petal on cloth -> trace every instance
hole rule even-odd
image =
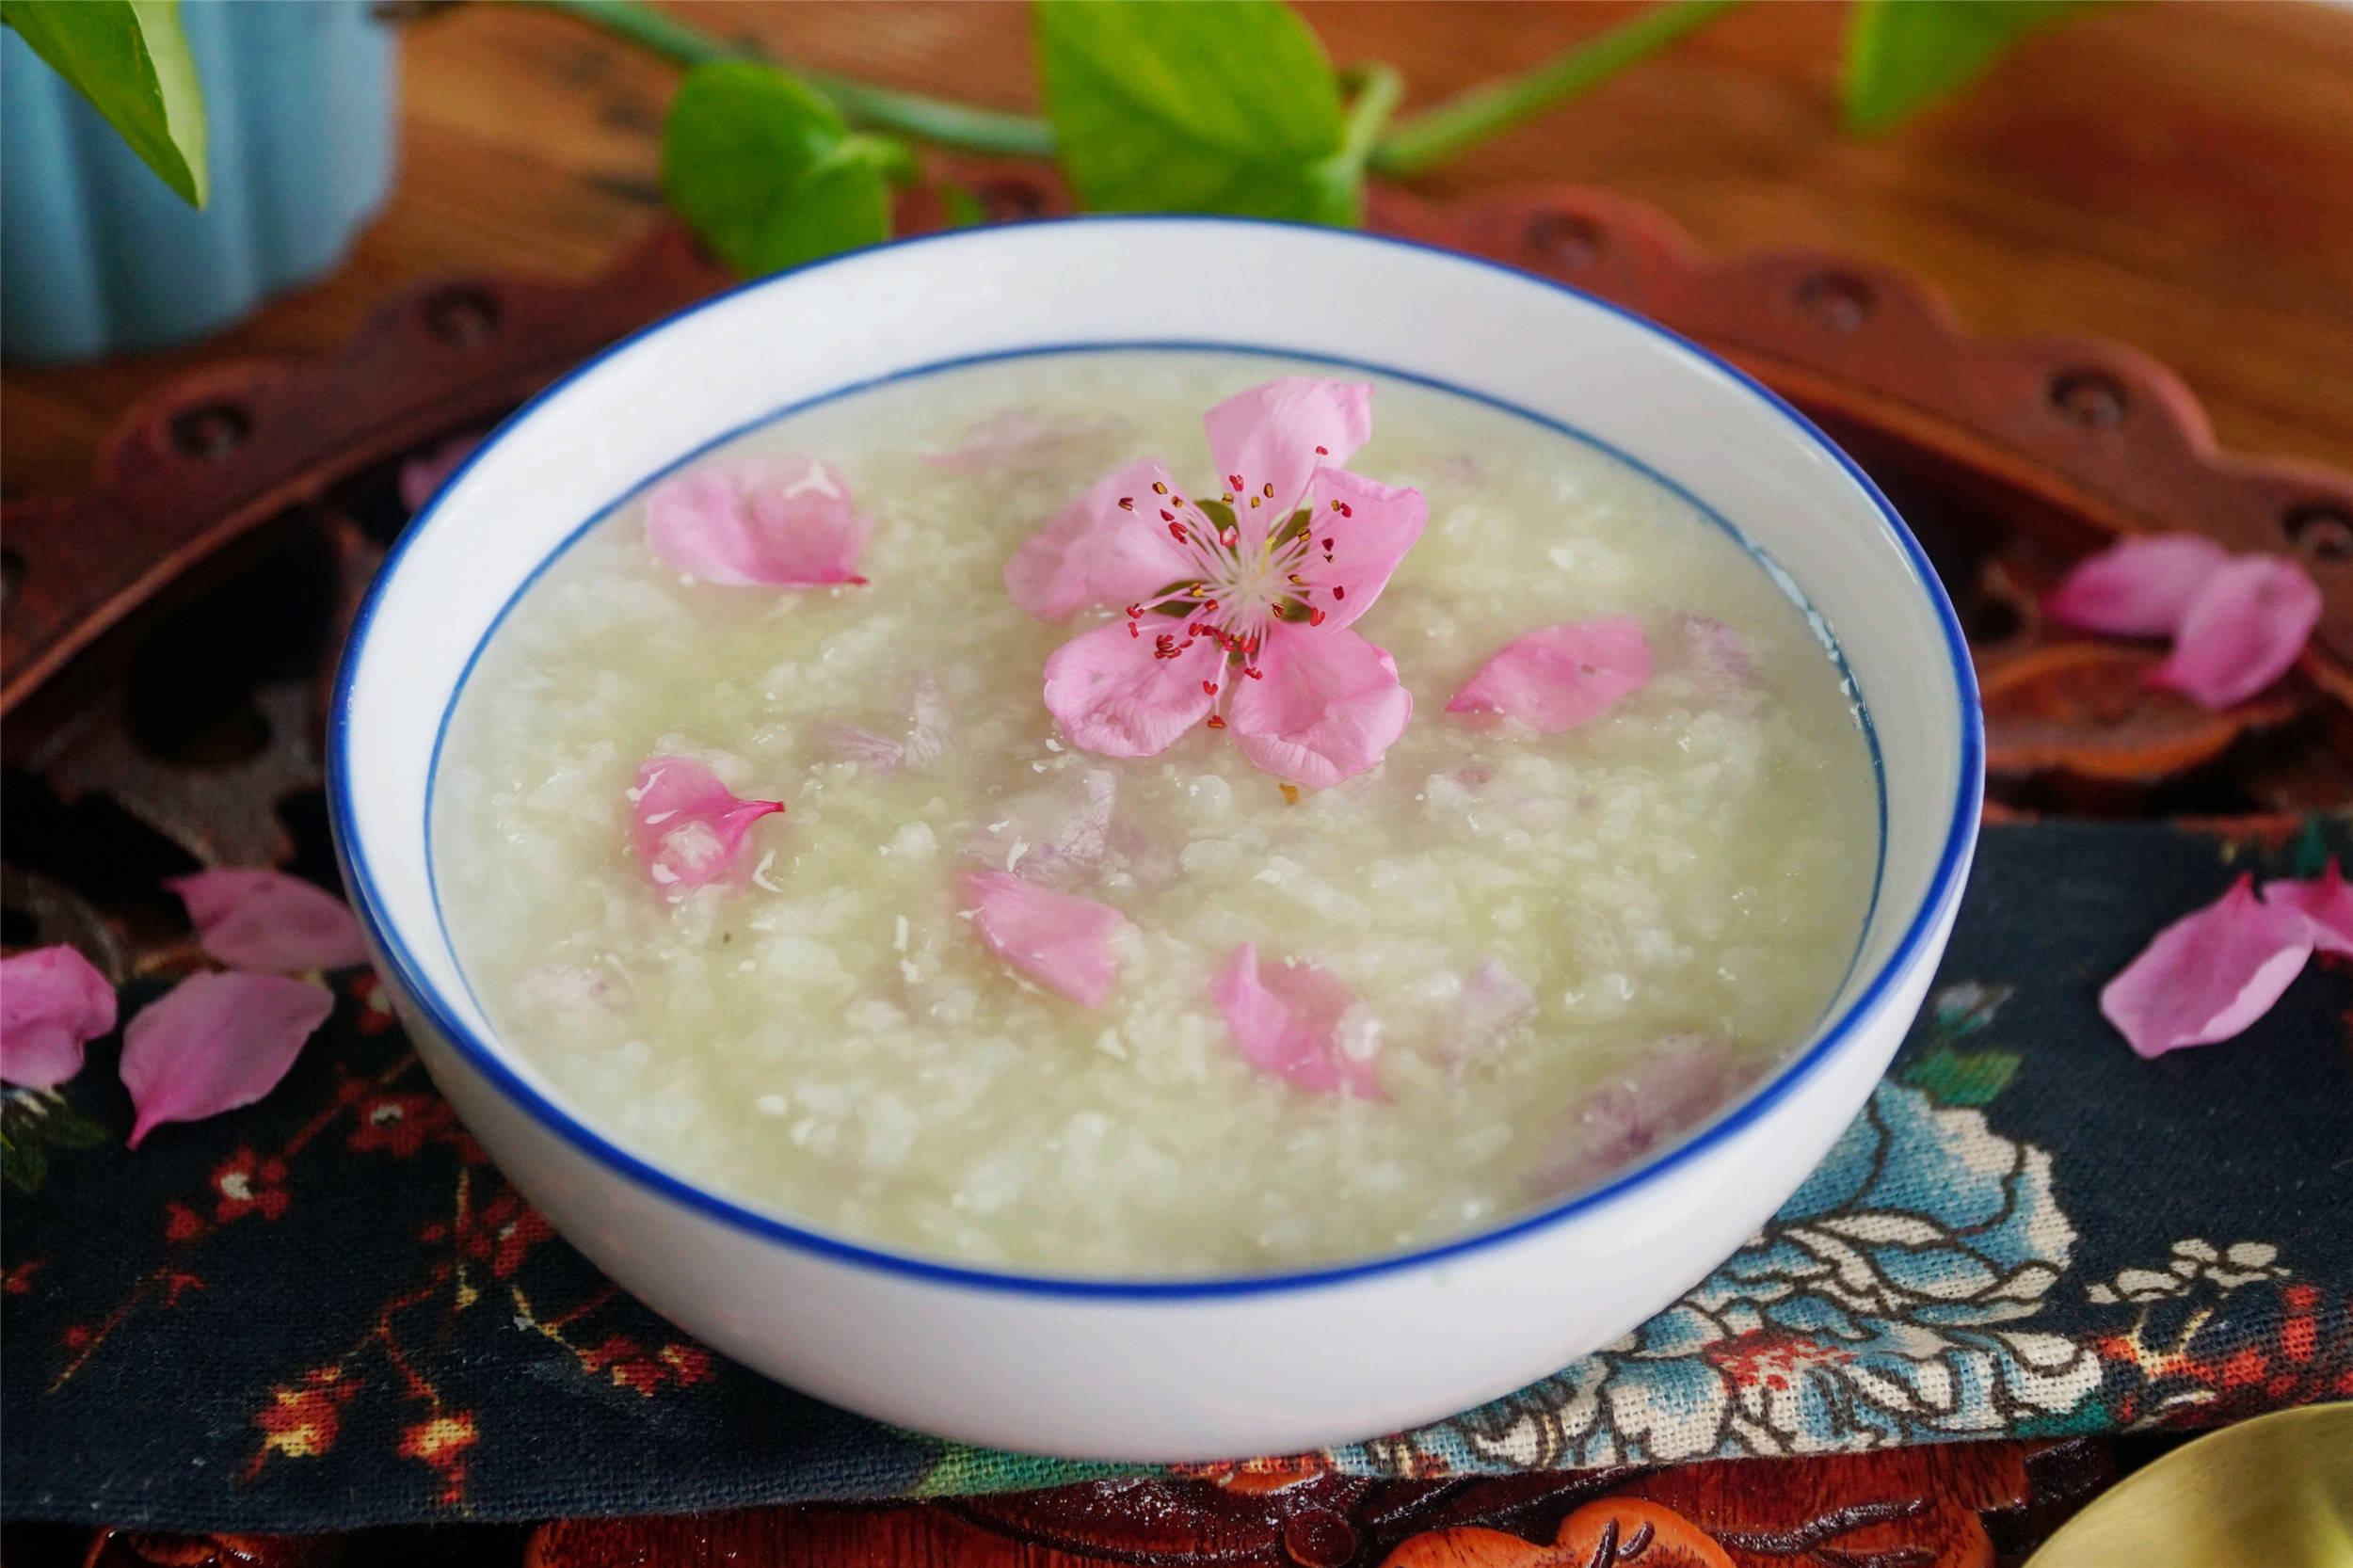
[[[632,804],[632,848],[655,886],[673,900],[703,886],[731,878],[740,869],[747,832],[760,818],[786,810],[780,802],[737,798],[709,768],[689,758],[658,755],[643,761],[629,797]]]
[[[1116,983],[1120,966],[1111,940],[1128,922],[1116,909],[1094,901],[1055,891],[1007,872],[961,871],[957,874],[981,939],[999,957],[1039,983],[1090,1008],[1101,1006]]]
[[[1362,616],[1382,594],[1398,565],[1421,536],[1427,520],[1427,503],[1417,489],[1391,488],[1336,468],[1316,474],[1307,494],[1308,528],[1318,545],[1297,574],[1308,588],[1307,602],[1325,613],[1327,628],[1344,628]],[[1320,545],[1330,540],[1330,561]],[[1345,513],[1334,511],[1334,502],[1348,507]]]
[[[2203,535],[2181,533],[2129,537],[2075,564],[2043,603],[2044,614],[2066,626],[2113,635],[2153,637],[2172,636],[2194,598],[2232,558],[2224,547]]]
[[[25,952],[0,960],[0,1080],[32,1089],[50,1089],[75,1077],[83,1066],[85,1043],[111,1032],[117,1018],[117,999],[113,986],[77,950],[63,944]]]
[[[831,466],[803,454],[745,459],[703,469],[657,487],[646,503],[646,534],[650,550],[664,565],[708,583],[734,586],[816,586],[865,583],[855,568],[872,521],[856,511],[846,482]]]
[[[307,880],[266,870],[217,868],[166,881],[164,886],[182,897],[206,955],[230,967],[276,973],[341,968],[366,963],[369,959],[356,919],[344,901]]]
[[[2243,1032],[2272,1006],[2303,968],[2314,946],[2314,923],[2304,910],[2289,902],[2269,904],[2255,898],[2251,874],[2245,874],[2217,902],[2169,925],[2100,994],[2100,1010],[2142,1058],[2153,1058],[2177,1048],[2217,1042]]]
[[[2300,565],[2277,555],[2258,554],[2238,557],[2211,575],[2181,618],[2170,658],[2150,677],[2151,683],[2179,691],[2210,709],[2227,708],[2257,694],[2281,676],[2294,664],[2322,615],[2322,592]]]
[[[1310,476],[1320,468],[1342,466],[1370,438],[1372,386],[1307,377],[1282,377],[1245,391],[1217,405],[1205,415],[1204,424],[1222,483],[1236,493],[1236,518],[1259,528],[1256,537],[1264,539],[1264,528],[1286,518],[1306,492]],[[1252,509],[1244,496],[1256,496],[1266,504]]]
[[[136,1122],[128,1142],[135,1149],[158,1124],[197,1120],[261,1099],[282,1079],[306,1041],[333,1011],[333,994],[323,986],[282,977],[232,971],[193,974],[133,1017],[126,1028],[120,1073],[136,1107]]]
[[[1261,680],[1229,674],[1235,684],[1227,715],[1241,749],[1256,766],[1310,787],[1327,787],[1373,767],[1402,732],[1414,708],[1389,653],[1352,631],[1333,627],[1308,628],[1291,622],[1269,632],[1257,660]]]
[[[1147,756],[1161,752],[1209,713],[1216,697],[1204,688],[1225,677],[1225,652],[1206,637],[1173,658],[1157,658],[1153,632],[1134,630],[1136,623],[1122,618],[1072,638],[1050,654],[1044,666],[1044,702],[1075,745],[1105,756]]]
[[[1313,1093],[1373,1099],[1385,1098],[1371,1064],[1350,1056],[1340,1047],[1341,1021],[1355,1000],[1343,984],[1320,968],[1301,962],[1260,967],[1254,943],[1243,943],[1212,983],[1212,995],[1244,1060]]]
[[[1168,532],[1153,503],[1155,484],[1174,488],[1165,466],[1156,459],[1135,463],[1104,478],[1024,540],[1003,570],[1006,592],[1017,607],[1036,619],[1060,620],[1088,604],[1122,604],[1141,599],[1193,573],[1193,559]],[[1120,507],[1123,499],[1135,503],[1133,510]]]
[[[2313,923],[2312,939],[2316,950],[2353,957],[2353,890],[2344,882],[2337,860],[2331,856],[2322,876],[2304,880],[2276,879],[2264,884],[2260,894],[2265,904],[2300,910]]]
[[[1487,661],[1457,692],[1447,706],[1449,712],[1486,712],[1509,715],[1544,733],[1564,730],[1588,722],[1648,681],[1653,670],[1652,651],[1640,621],[1629,616],[1545,627],[1518,637]]]

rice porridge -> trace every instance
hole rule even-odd
[[[1473,399],[1395,379],[1359,374],[1234,353],[1129,349],[1017,359],[896,380],[780,418],[701,456],[590,525],[511,605],[461,691],[436,769],[433,867],[452,941],[498,1031],[596,1128],[688,1178],[828,1232],[925,1256],[1071,1275],[1200,1277],[1363,1256],[1458,1236],[1590,1184],[1703,1119],[1808,1036],[1849,968],[1874,883],[1879,809],[1865,733],[1838,667],[1805,610],[1722,525],[1603,450]]]

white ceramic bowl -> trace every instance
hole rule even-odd
[[[1613,307],[1508,267],[1355,232],[1214,219],[1095,218],[952,232],[856,253],[736,289],[622,344],[542,394],[490,439],[392,552],[352,634],[330,721],[331,805],[344,872],[385,978],[431,1075],[501,1168],[568,1240],[646,1303],[725,1353],[808,1392],[888,1421],[975,1443],[1080,1457],[1186,1462],[1305,1449],[1436,1419],[1527,1384],[1627,1330],[1705,1275],[1791,1193],[1865,1100],[1920,1004],[1950,929],[1976,840],[1982,747],[1976,690],[1960,628],[1919,548],[1873,485],[1805,419],[1721,360]],[[501,610],[588,519],[681,459],[779,411],[923,368],[1053,346],[1211,345],[1279,350],[1457,387],[1587,434],[1658,474],[1727,520],[1797,584],[1842,649],[1873,728],[1881,784],[1882,866],[1858,960],[1816,1037],[1785,1067],[1692,1135],[1594,1190],[1474,1236],[1416,1252],[1278,1275],[1183,1282],[1109,1282],[992,1272],[894,1254],[699,1187],[602,1136],[492,1030],[462,984],[428,875],[427,785],[438,739],[463,676]]]

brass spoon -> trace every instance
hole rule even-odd
[[[2056,1533],[2028,1561],[2026,1568],[2353,1568],[2353,1403],[2339,1402],[2277,1412],[2217,1431],[2166,1455],[2102,1496]]]

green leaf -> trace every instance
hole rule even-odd
[[[200,83],[178,13],[178,0],[0,0],[0,22],[11,27],[120,134],[125,143],[185,200],[200,210],[209,199],[206,120]]]
[[[1984,73],[2014,40],[2083,8],[2092,0],[1855,0],[1847,35],[1843,101],[1849,128],[1865,134],[1888,131],[1930,103],[1967,87]]]
[[[1036,12],[1040,72],[1062,165],[1081,205],[1096,210],[1209,212],[1340,224],[1358,221],[1362,158],[1350,156],[1338,81],[1318,40],[1287,8],[1273,0],[1166,3],[1156,0],[1037,0]]]
[[[768,273],[888,238],[891,214],[887,174],[904,168],[909,158],[903,147],[881,137],[852,135],[836,110],[805,85],[772,67],[743,59],[701,65],[684,77],[664,127],[663,184],[670,204],[723,261],[746,276]]]

